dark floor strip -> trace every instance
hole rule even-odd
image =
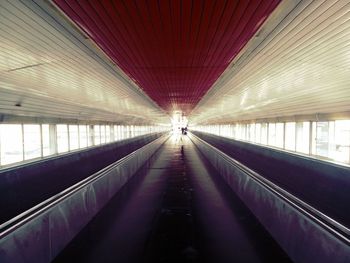
[[[88,225],[53,262],[85,262],[89,263],[126,262],[162,262],[166,263],[179,262],[201,262],[205,263],[214,262],[277,262],[281,263],[290,262],[287,256],[239,199],[225,183],[217,172],[200,153],[187,136],[170,138],[164,145],[140,172],[134,177]]]
[[[193,216],[192,206],[193,202],[192,189],[189,182],[184,156],[183,145],[179,147],[175,147],[173,156],[170,167],[167,171],[167,185],[163,199],[163,203],[157,224],[150,237],[146,251],[145,262],[162,262],[166,263],[185,262],[202,262],[196,243],[195,224]]]

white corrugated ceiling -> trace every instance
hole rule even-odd
[[[189,117],[192,123],[212,123],[307,114],[350,111],[350,1],[312,0],[286,1],[281,4],[208,93],[200,102]],[[168,122],[168,117],[145,94],[114,65],[83,35],[45,0],[2,0],[0,6],[0,113],[35,116],[42,116],[123,122]]]
[[[168,117],[139,89],[87,39],[47,1],[37,0],[33,1],[3,0],[0,4],[0,113],[35,116],[42,116],[123,122],[149,122],[164,123],[169,121]]]
[[[328,0],[318,1],[284,1],[256,35],[227,70],[192,112],[189,120],[193,123],[208,123],[229,122],[281,116],[350,111],[350,2],[346,0],[334,1]]]

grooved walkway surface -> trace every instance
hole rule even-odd
[[[174,135],[167,141],[151,159],[88,225],[55,260],[55,262],[161,262],[167,263],[182,262],[290,262],[284,253],[236,196],[232,192],[216,172],[205,160],[187,136]]]

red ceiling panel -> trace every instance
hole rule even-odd
[[[180,110],[189,113],[219,77],[242,48],[258,29],[262,23],[278,4],[279,0],[177,0],[81,0],[54,0],[58,7],[90,36],[93,41],[161,107],[167,111]]]

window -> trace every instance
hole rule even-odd
[[[234,138],[241,140],[242,138],[242,133],[241,126],[240,124],[236,124],[235,127],[236,132],[235,136],[237,136]]]
[[[236,126],[235,125],[231,125],[231,136],[232,138],[236,138]]]
[[[317,122],[316,125],[316,155],[327,157],[329,156],[330,149],[330,145],[329,144],[331,135],[330,132],[330,123],[328,122]]]
[[[135,137],[134,136],[134,126],[132,125],[130,126],[129,127],[129,138]]]
[[[51,149],[50,142],[50,128],[49,124],[43,124],[41,125],[42,131],[41,129],[42,139],[42,148],[43,156],[47,156],[55,153],[54,149]]]
[[[56,124],[57,136],[57,152],[60,153],[67,152],[69,148],[69,144],[68,129],[67,125],[63,124],[58,124],[57,126]]]
[[[69,148],[70,150],[74,150],[79,148],[79,139],[78,126],[76,125],[69,125]]]
[[[119,136],[121,140],[125,139],[126,137],[126,127],[122,125],[120,127],[120,136]]]
[[[276,146],[276,124],[274,123],[269,123],[268,126],[268,145],[275,146]]]
[[[246,129],[247,125],[245,124],[241,124],[241,136],[242,140],[246,140]]]
[[[289,122],[285,123],[285,149],[295,151],[295,139],[296,141],[295,132],[295,122]]]
[[[222,125],[218,125],[218,135],[221,136],[223,135],[223,126]]]
[[[101,139],[101,144],[105,143],[106,141],[106,132],[105,125],[101,125],[100,127]]]
[[[88,137],[87,126],[85,125],[79,125],[79,138],[80,148],[84,148],[87,147],[88,143]]]
[[[122,138],[122,132],[121,127],[122,126],[118,125],[113,127],[115,127],[114,137],[115,135],[115,140],[121,140]]]
[[[111,140],[111,130],[109,125],[106,125],[106,143],[110,142]]]
[[[124,137],[123,138],[124,133],[123,126],[122,125],[118,125],[118,140],[122,140]]]
[[[220,135],[222,136],[226,136],[226,132],[225,125],[220,125]]]
[[[118,128],[118,138],[119,140],[123,140],[124,136],[123,138],[124,134],[124,130],[122,125],[119,125]]]
[[[102,143],[109,142],[119,139],[123,136],[128,136],[146,134],[153,130],[165,130],[157,126],[142,126],[100,125],[45,124],[0,124],[0,166],[6,165],[23,161],[47,156],[59,153],[64,153],[69,151],[94,145],[98,145]],[[222,128],[227,134],[229,126],[227,125]],[[218,124],[214,128],[219,129]]]
[[[126,139],[130,137],[130,127],[129,126],[125,126],[124,133],[124,135],[125,133],[124,138],[126,138]]]
[[[248,140],[254,142],[255,140],[255,124],[253,123],[254,124],[250,124],[249,127],[249,136]]]
[[[235,126],[234,125],[230,125],[230,137],[234,138],[235,136]]]
[[[317,137],[316,134],[317,128],[316,130],[317,124],[316,122],[312,122],[312,136],[311,140],[310,144],[311,142],[312,153],[313,155],[317,155],[316,152]]]
[[[94,130],[92,125],[88,125],[87,128],[87,133],[88,143],[88,147],[91,146],[95,145],[94,144]]]
[[[276,137],[275,146],[278,147],[283,148],[284,146],[284,123],[276,123],[276,133],[275,131],[276,136],[274,137]]]
[[[26,160],[41,157],[41,132],[40,125],[36,124],[31,125],[29,124],[25,124],[23,125],[24,137],[24,159]]]
[[[194,130],[202,131],[227,137],[232,137],[239,140],[246,140],[253,142],[270,145],[304,154],[321,156],[341,162],[350,164],[350,120],[337,120],[335,121],[327,121],[313,122],[307,121],[303,122],[269,123],[259,123],[241,124],[237,123],[228,125],[211,125],[191,127]]]
[[[243,140],[247,139],[245,138],[246,136],[245,137],[246,134],[246,125],[244,124],[237,124],[236,127],[236,132],[237,130],[236,137],[238,139]]]
[[[93,126],[94,136],[94,145],[98,145],[101,144],[100,130],[100,126],[99,125],[95,125]]]
[[[340,121],[335,121],[335,144],[334,151],[332,155],[332,158],[338,161],[349,163],[350,161],[350,120],[338,120]]]
[[[236,125],[233,125],[234,134],[234,138],[237,139],[241,138],[240,137],[240,129],[238,124],[234,124]]]
[[[255,141],[256,143],[260,143],[261,141],[261,124],[259,123],[258,122],[255,126]]]
[[[261,144],[265,144],[265,145],[267,144],[268,130],[267,123],[262,123],[261,126]]]
[[[309,143],[310,131],[310,123],[308,122],[298,122],[296,125],[296,151],[299,152],[309,154],[309,149],[310,141]]]
[[[0,124],[0,138],[1,146],[0,153],[1,151],[0,158],[1,165],[10,164],[16,162],[23,161],[23,145],[22,128],[22,124]]]

